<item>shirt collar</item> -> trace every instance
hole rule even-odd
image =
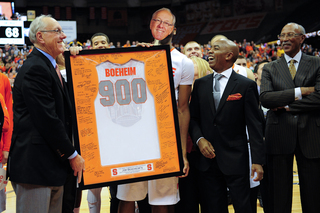
[[[302,55],[301,49],[296,55],[292,58],[286,54],[284,54],[285,60],[288,62],[286,63],[290,63],[290,62],[293,58],[298,64],[300,62]]]
[[[230,78],[232,71],[232,67],[230,67],[230,68],[220,73],[221,74],[228,79]],[[217,73],[218,74],[215,70],[214,73],[214,77]]]
[[[36,48],[36,49],[46,56],[50,61],[54,68],[56,67],[56,62],[54,58],[49,54],[38,48]]]

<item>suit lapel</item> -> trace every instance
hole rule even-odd
[[[311,63],[310,62],[310,57],[309,57],[303,53],[298,67],[298,68],[294,81],[295,85],[298,86],[303,86],[306,78],[308,76],[306,72],[307,72],[311,69],[309,68]]]
[[[53,68],[52,64],[48,58],[35,48],[34,48],[32,52],[34,54],[40,57],[44,60],[48,67],[50,71],[51,76],[52,75],[56,82],[59,86],[59,87],[63,92],[64,94],[64,90],[62,86],[59,78],[55,69],[56,68]]]
[[[225,103],[227,99],[227,98],[232,91],[234,87],[238,84],[237,79],[237,75],[233,70],[232,72],[226,86],[222,96],[220,100],[219,105],[217,109],[217,113],[219,113]]]

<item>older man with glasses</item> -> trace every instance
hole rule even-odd
[[[43,213],[48,212],[61,212],[64,195],[64,190],[68,191],[68,195],[71,200],[71,205],[74,205],[74,196],[71,194],[76,185],[76,180],[71,175],[78,176],[78,182],[81,181],[82,170],[84,170],[84,160],[75,150],[71,141],[72,128],[71,121],[71,105],[66,85],[60,73],[57,65],[55,59],[58,55],[64,52],[63,41],[66,37],[57,21],[49,16],[42,16],[38,17],[31,23],[29,36],[31,41],[35,47],[28,57],[15,80],[15,86],[13,90],[14,104],[14,128],[11,147],[9,155],[9,163],[8,168],[9,174],[16,196],[16,212],[31,212],[29,213],[39,212]],[[67,188],[63,188],[68,178],[69,181]]]
[[[318,206],[320,199],[320,123],[320,59],[317,57],[309,56],[301,52],[301,46],[306,37],[304,27],[295,23],[287,23],[283,28],[278,38],[285,53],[284,56],[277,60],[267,64],[263,67],[261,83],[261,92],[260,99],[263,106],[270,109],[267,114],[265,135],[268,158],[268,162],[270,191],[270,212],[279,213],[290,213],[292,206],[292,187],[293,181],[292,172],[294,155],[296,158],[299,174],[299,180],[302,210],[303,212],[314,213],[319,212]]]

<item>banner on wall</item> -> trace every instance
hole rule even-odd
[[[260,24],[263,20],[265,16],[265,13],[261,14],[253,14],[228,18],[218,19],[211,20],[202,31],[200,35],[208,34],[212,34],[230,31],[244,30],[249,29],[258,28]]]

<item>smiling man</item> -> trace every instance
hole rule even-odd
[[[194,67],[192,61],[173,47],[172,43],[172,39],[176,32],[174,25],[175,23],[175,15],[167,8],[162,8],[154,12],[150,25],[150,29],[156,31],[152,33],[157,43],[163,45],[169,45],[171,50],[170,54],[172,62],[172,71],[174,75],[173,79],[178,112],[179,126],[184,165],[183,171],[185,176],[188,176],[189,166],[187,158],[186,143],[187,145],[187,135],[190,116],[188,103],[190,98],[191,88],[194,76]],[[171,177],[154,180],[152,180],[120,185],[118,187],[117,197],[121,200],[119,206],[119,213],[134,213],[135,201],[141,200],[145,198],[147,194],[153,213],[168,213],[174,211],[173,207],[180,199],[178,185],[178,177]],[[140,43],[140,46],[150,46],[152,44]],[[162,38],[162,40],[156,40]]]
[[[49,16],[43,16],[38,17],[31,23],[29,36],[31,41],[35,47],[28,57],[15,80],[15,86],[13,90],[14,104],[13,108],[14,114],[14,128],[9,156],[8,166],[9,176],[16,194],[16,212],[62,212],[62,201],[64,190],[63,186],[66,182],[68,177],[73,174],[78,177],[78,181],[81,181],[82,170],[84,170],[84,160],[75,150],[72,144],[71,105],[66,85],[58,70],[55,58],[60,54],[64,52],[63,41],[66,37],[57,21]],[[70,187],[76,186],[75,178],[71,178]],[[71,201],[75,197],[71,195]]]
[[[201,58],[203,57],[203,53],[202,53],[200,44],[198,44],[198,43],[194,41],[189,41],[191,42],[188,42],[185,46],[183,50],[183,53],[189,58],[193,56],[195,56]]]
[[[320,199],[320,135],[319,127],[320,121],[320,61],[319,57],[309,56],[301,52],[301,46],[305,39],[305,30],[302,26],[295,23],[287,23],[283,28],[278,38],[285,53],[281,58],[267,64],[263,67],[261,83],[261,92],[260,99],[263,106],[270,109],[267,115],[265,136],[267,151],[270,191],[270,211],[276,213],[290,213],[292,206],[292,172],[294,155],[296,158],[299,174],[299,182],[302,208],[303,212],[314,213],[318,212],[318,206]]]
[[[175,27],[174,28],[175,22],[175,16],[172,16],[171,13],[166,10],[161,10],[153,14],[150,24],[150,28],[154,39],[159,40],[163,40],[172,33],[172,32]]]
[[[199,185],[201,197],[201,213],[222,212],[228,212],[227,201],[227,187],[229,188],[233,203],[236,212],[241,213],[252,213],[249,198],[250,193],[249,174],[249,163],[248,142],[246,134],[246,127],[247,125],[252,158],[251,179],[256,171],[257,177],[253,180],[257,181],[261,180],[263,176],[263,170],[261,165],[264,163],[264,157],[262,127],[262,122],[258,106],[259,100],[255,82],[235,72],[232,67],[238,56],[238,46],[233,42],[226,39],[220,39],[213,42],[211,50],[209,52],[209,61],[210,67],[214,70],[213,74],[195,80],[190,103],[190,113],[191,117],[189,131],[193,142],[198,148],[199,153],[196,166],[199,171]]]

